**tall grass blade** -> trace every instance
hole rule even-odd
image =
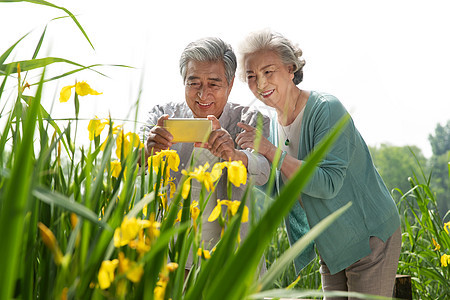
[[[49,65],[55,63],[65,63],[73,65],[84,68],[87,68],[103,76],[107,77],[106,75],[100,72],[82,65],[78,63],[65,59],[56,57],[47,57],[45,58],[28,60],[13,62],[6,64],[0,65],[0,72],[6,72],[6,70],[10,68],[12,73],[17,73],[17,64],[20,64],[21,71],[27,71],[48,66]]]
[[[304,236],[293,245],[289,249],[284,252],[282,256],[278,258],[261,280],[253,285],[252,290],[257,291],[255,290],[259,289],[263,290],[269,287],[284,270],[289,263],[294,260],[296,256],[300,253],[317,237],[329,226],[339,217],[351,206],[351,202],[346,205],[327,217],[314,227]]]
[[[19,257],[24,223],[25,211],[26,206],[29,195],[31,182],[31,175],[33,168],[34,147],[33,146],[35,126],[39,107],[42,90],[42,82],[37,91],[36,101],[31,104],[27,110],[26,117],[23,121],[23,135],[22,140],[17,141],[17,148],[12,155],[14,155],[14,162],[9,180],[7,181],[0,214],[0,235],[2,238],[2,245],[0,248],[0,274],[0,299],[10,299],[17,274],[17,261]],[[41,79],[45,75],[43,71]]]

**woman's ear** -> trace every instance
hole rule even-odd
[[[288,71],[290,75],[290,78],[293,79],[295,75],[294,74],[294,70],[293,72],[294,68],[291,64],[289,67],[288,65]]]

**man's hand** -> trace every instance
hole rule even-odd
[[[145,147],[146,151],[146,160],[153,152],[153,154],[162,150],[166,150],[173,145],[171,141],[173,140],[173,136],[163,127],[164,123],[164,120],[168,120],[169,116],[170,115],[164,114],[157,120],[157,125],[152,128],[149,133],[146,143]]]
[[[241,160],[246,167],[248,163],[247,156],[242,152],[236,149],[235,148],[235,144],[230,134],[226,130],[222,128],[218,119],[214,115],[209,115],[207,118],[212,121],[212,131],[209,138],[207,143],[203,145],[203,147],[209,149],[212,154],[227,161],[231,159],[232,160]],[[196,146],[199,146],[199,143],[196,143]]]

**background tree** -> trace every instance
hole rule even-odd
[[[434,135],[430,134],[428,138],[432,149],[433,154],[429,162],[430,168],[432,172],[431,189],[435,191],[439,209],[442,217],[443,217],[450,207],[450,190],[449,175],[450,149],[450,119],[444,127],[438,123],[435,130]]]
[[[422,167],[426,166],[427,161],[422,152],[421,149],[416,146],[393,146],[389,144],[382,144],[378,147],[369,147],[375,166],[382,177],[388,189],[391,191],[395,188],[399,189],[405,194],[411,187],[408,178],[416,174],[420,174],[419,167],[416,160],[416,157]],[[394,193],[394,196],[400,194]]]

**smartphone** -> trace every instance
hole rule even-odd
[[[165,120],[163,127],[169,131],[172,134],[173,138],[172,142],[182,143],[183,142],[189,143],[200,142],[205,142],[207,141],[212,130],[212,121],[207,119],[193,118],[194,119],[186,118],[173,118]]]

